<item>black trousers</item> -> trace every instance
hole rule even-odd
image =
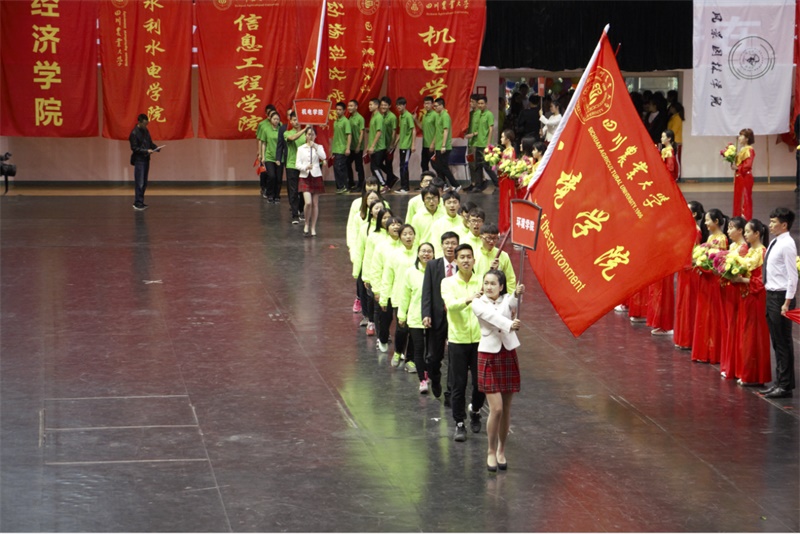
[[[339,190],[347,187],[347,182],[348,178],[347,171],[347,156],[344,154],[334,154],[334,177],[336,189]]]
[[[384,344],[388,343],[390,329],[393,318],[393,312],[391,299],[388,299],[386,307],[385,305],[386,310],[383,310],[381,306],[376,303],[376,311],[379,317],[377,328],[379,341]]]
[[[770,336],[775,353],[776,369],[774,384],[786,390],[791,390],[795,388],[793,339],[792,338],[792,321],[781,314],[781,308],[785,301],[785,291],[767,291],[766,300],[766,315]],[[796,306],[796,299],[792,299],[789,308],[793,310]]]
[[[485,401],[485,394],[478,390],[478,371],[477,367],[478,351],[478,343],[464,344],[458,344],[450,342],[448,345],[449,359],[453,377],[453,388],[451,398],[453,417],[456,423],[466,421],[466,402],[465,398],[468,378],[471,374],[472,382],[471,403],[474,411],[480,411]]]
[[[282,166],[279,166],[276,162],[265,162],[267,178],[266,188],[267,192],[267,197],[271,199],[279,199],[282,186]]]
[[[498,186],[498,177],[489,163],[485,161],[485,152],[484,154],[485,147],[474,147],[475,151],[474,165],[475,173],[473,176],[473,185],[480,186],[484,181],[483,172],[486,172],[495,186]]]
[[[430,162],[432,154],[429,147],[423,147],[421,151],[421,172],[426,172],[430,170]]]
[[[439,178],[443,179],[453,187],[457,187],[459,185],[450,168],[449,163],[450,150],[447,150],[443,153],[438,150],[435,154],[436,157],[433,161],[434,168]]]
[[[385,177],[387,186],[392,187],[398,180],[397,176],[393,173],[393,160],[391,161],[384,155],[382,167]]]
[[[445,349],[448,332],[448,325],[445,319],[442,324],[435,326],[427,330],[427,343],[426,364],[429,377],[434,384],[441,384],[441,368],[442,362],[446,357]],[[448,361],[447,366],[447,372],[445,398],[450,398],[453,389],[452,372],[452,368],[449,362],[449,356],[447,356]]]
[[[260,185],[261,190],[262,194],[266,194],[267,190],[268,178],[268,174],[266,170],[266,163],[264,163],[265,167],[265,171],[260,173],[259,177]]]
[[[135,194],[134,205],[139,206],[144,205],[144,196],[148,183],[150,161],[137,159],[135,162],[134,167]]]
[[[393,316],[395,319],[395,332],[394,341],[395,353],[406,354],[406,358],[408,359],[408,350],[410,342],[409,329],[407,326],[400,326],[399,321],[396,321],[397,313],[398,308],[392,308]]]
[[[406,191],[410,190],[409,189],[409,162],[411,154],[411,149],[399,149],[400,162],[399,166],[400,176],[400,188]]]
[[[371,316],[368,315],[369,298],[360,273],[356,281],[357,295],[361,304],[362,308],[362,315],[370,320],[371,320]]]
[[[347,158],[347,173],[348,187],[351,188],[355,185],[352,165],[355,163],[356,172],[358,177],[358,183],[357,183],[359,190],[363,191],[365,180],[363,157],[363,151],[356,152],[352,151]]]
[[[800,189],[800,151],[796,150],[796,188]]]
[[[410,340],[409,345],[409,349],[406,353],[406,360],[414,362],[417,368],[418,377],[420,381],[424,380],[427,369],[425,356],[426,344],[425,337],[426,329],[420,328],[409,328],[409,334]]]
[[[385,157],[385,150],[382,150],[374,152],[370,155],[370,171],[373,176],[377,177],[381,185],[386,185],[387,181],[386,177],[383,170],[383,164]]]
[[[304,200],[298,191],[299,183],[299,170],[286,167],[287,183],[287,194],[290,206],[292,217],[298,217],[302,212],[304,205]]]

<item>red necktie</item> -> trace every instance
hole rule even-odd
[[[452,276],[452,264],[448,262],[446,272],[446,277],[448,277]]]

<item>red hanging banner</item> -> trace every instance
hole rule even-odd
[[[153,138],[161,140],[192,138],[191,105],[192,0],[101,0],[99,22],[103,93],[103,137],[114,139],[127,139],[141,112],[149,116],[149,131]]]
[[[469,114],[468,102],[476,80],[485,29],[486,9],[485,0],[449,0],[434,2],[419,0],[400,0],[393,3],[393,11],[389,65],[389,93],[395,98],[403,96],[408,100],[407,108],[411,111],[422,110],[423,97],[444,98],[452,121],[452,137],[460,137],[468,126]]]
[[[579,84],[570,106],[533,179],[529,198],[543,209],[540,228],[543,239],[538,251],[530,256],[531,265],[546,294],[571,332],[577,337],[599,318],[633,293],[679,270],[690,256],[695,237],[695,223],[680,190],[667,170],[633,106],[607,37],[604,33],[595,54]]]
[[[93,1],[65,0],[0,1],[0,136],[60,137],[89,137],[98,135],[96,63],[97,59],[96,32],[97,4]]]
[[[197,39],[200,81],[199,92],[199,116],[198,137],[216,139],[253,139],[260,120],[265,120],[264,109],[269,102],[276,106],[285,122],[285,112],[291,106],[297,81],[297,66],[302,60],[297,53],[299,27],[295,2],[274,0],[209,0],[196,3]],[[305,52],[306,40],[301,46]]]

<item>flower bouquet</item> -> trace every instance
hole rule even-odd
[[[796,265],[798,272],[798,276],[800,276],[800,256],[797,256],[796,259]]]
[[[484,150],[484,158],[486,162],[493,166],[498,164],[502,157],[502,152],[501,148],[497,146],[489,145]]]
[[[707,243],[703,243],[694,247],[692,255],[694,267],[703,272],[713,272],[714,268],[714,264],[713,262],[714,258],[720,251],[720,249],[712,247]]]
[[[730,163],[734,163],[736,156],[736,147],[732,144],[728,144],[726,148],[720,151],[720,155],[722,156],[724,160]]]
[[[724,250],[725,254],[720,261],[720,253],[714,258],[719,261],[719,266],[715,265],[717,271],[724,279],[732,280],[738,277],[748,277],[750,271],[754,269],[748,256],[749,248],[746,244],[740,247],[736,253],[732,253]]]

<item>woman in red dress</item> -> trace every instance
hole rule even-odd
[[[735,366],[738,358],[738,343],[736,326],[742,301],[740,291],[736,284],[730,283],[726,280],[722,280],[721,292],[723,319],[724,323],[727,327],[727,334],[723,344],[720,359],[720,371],[722,378],[733,379],[738,376]],[[745,254],[747,250],[744,233],[747,222],[744,218],[737,216],[730,219],[727,232],[729,239],[729,255]]]
[[[669,129],[662,132],[661,141],[662,145],[661,156],[670,174],[677,183],[680,173],[679,164],[675,152],[675,135],[673,131]]]
[[[675,347],[684,350],[691,349],[696,307],[696,296],[699,277],[697,273],[693,268],[691,256],[687,264],[678,273],[677,282],[676,315],[673,336]],[[699,245],[703,240],[704,219],[705,215],[704,208],[698,201],[689,201],[688,206],[696,222],[696,232],[695,245]]]
[[[670,275],[649,286],[649,305],[647,313],[647,326],[652,327],[651,336],[667,336],[673,334],[673,330],[675,315],[675,296],[674,275]],[[662,132],[661,140],[664,147],[661,152],[662,159],[673,178],[677,181],[678,169],[672,146],[674,142],[674,133],[670,130]]]
[[[727,330],[723,320],[722,304],[719,277],[715,272],[705,271],[700,273],[700,280],[698,285],[694,332],[692,340],[692,361],[717,364],[720,360],[720,355]],[[710,234],[706,243],[711,247],[718,250],[727,250],[728,242],[726,237],[722,230],[726,225],[726,217],[720,210],[715,208],[706,213],[705,222]]]
[[[510,229],[510,201],[515,197],[516,191],[516,185],[515,180],[502,173],[499,177],[499,203],[498,226],[501,233],[504,234]],[[511,129],[507,129],[502,132],[500,141],[504,148],[502,158],[506,159],[516,160],[516,154],[513,145],[515,138],[515,133]]]
[[[738,142],[741,147],[732,166],[735,170],[734,183],[734,193],[733,216],[741,215],[748,220],[752,218],[752,193],[754,181],[752,170],[755,154],[752,144],[754,143],[754,134],[752,130],[748,128],[740,131],[738,138]]]
[[[741,310],[736,324],[738,351],[735,367],[739,378],[737,383],[743,386],[759,386],[771,381],[770,341],[766,318],[766,295],[763,280],[763,261],[766,250],[764,243],[768,231],[760,220],[754,219],[747,224],[745,231],[745,238],[750,248],[745,259],[745,263],[750,271],[749,278],[741,278],[735,281],[743,284]]]
[[[532,137],[524,137],[521,142],[521,147],[523,155],[534,161],[531,170],[521,177],[517,186],[517,198],[522,199],[526,197],[530,183],[543,156],[547,146],[541,141],[537,141]]]

